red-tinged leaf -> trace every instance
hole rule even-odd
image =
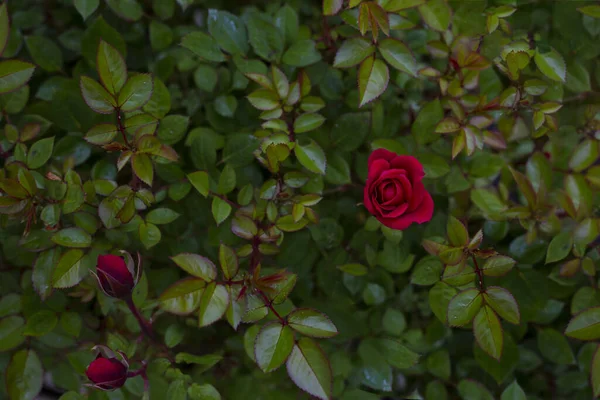
[[[501,317],[508,322],[518,325],[520,322],[520,313],[518,305],[513,295],[505,288],[495,286],[487,287],[483,295],[485,302]]]
[[[329,362],[324,353],[315,341],[308,338],[301,338],[294,347],[291,354],[287,360],[286,365],[288,374],[294,383],[300,388],[316,398],[323,400],[330,400],[333,388],[332,373]]]
[[[485,352],[495,359],[500,360],[502,354],[503,342],[503,333],[500,321],[491,307],[484,305],[473,320],[473,331],[478,344]]]
[[[389,70],[387,66],[383,61],[375,59],[375,57],[369,57],[360,65],[358,76],[358,83],[360,100],[359,107],[361,107],[379,97],[386,90],[389,80]]]
[[[153,166],[152,162],[150,158],[147,154],[140,153],[132,155],[132,166],[133,170],[137,177],[149,186],[152,186],[153,179],[154,173]]]

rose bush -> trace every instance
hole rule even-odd
[[[510,400],[591,399],[600,396],[600,299],[598,295],[600,151],[599,106],[600,5],[596,1],[436,0],[0,0],[0,369],[0,399],[124,400],[317,399],[363,400],[418,399]]]

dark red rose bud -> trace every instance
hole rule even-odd
[[[116,358],[106,358],[100,353],[97,358],[87,367],[86,374],[89,380],[94,383],[94,387],[104,390],[113,390],[122,387],[127,379],[128,366]]]
[[[133,260],[130,260],[129,266],[122,257],[110,254],[98,256],[96,272],[100,287],[109,296],[117,298],[126,298],[130,296],[136,283],[134,276],[133,265]]]
[[[426,190],[422,182],[424,175],[423,167],[417,159],[411,156],[399,155],[384,149],[376,149],[370,156],[368,162],[368,176],[364,191],[364,204],[368,211],[373,215],[384,225],[393,229],[404,230],[414,223],[421,224],[427,222],[432,218],[434,206],[431,196]]]

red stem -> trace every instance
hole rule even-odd
[[[473,255],[472,254],[472,259],[474,263],[475,267],[475,271],[478,277],[479,284],[480,288],[480,290],[485,292],[485,285],[484,283],[482,270],[480,269],[477,261],[475,256]]]
[[[116,111],[117,120],[118,128],[120,132],[127,147],[130,147],[129,141],[128,141],[124,125],[123,124],[122,117],[120,109],[117,108]]]
[[[165,344],[157,340],[151,325],[141,314],[135,305],[131,296],[125,300],[126,304],[136,319],[144,335],[160,347],[166,352],[168,358],[171,363],[175,364],[175,361],[171,355],[170,351],[165,345]]]
[[[224,201],[234,208],[238,209],[242,207],[241,206],[233,201],[229,199],[224,195],[219,194],[212,191],[210,191],[209,194],[215,197],[217,197]]]
[[[249,271],[252,275],[253,274],[257,266],[260,264],[261,260],[261,254],[259,250],[260,240],[259,236],[254,236],[252,242],[252,254],[251,252]]]
[[[272,302],[269,299],[264,292],[258,289],[258,293],[259,293],[264,303],[274,315],[278,318],[282,325],[287,325],[287,321],[277,312],[273,306]]]

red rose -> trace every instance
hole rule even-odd
[[[123,386],[128,376],[128,366],[124,363],[115,358],[105,358],[102,354],[98,354],[97,358],[87,367],[86,374],[89,380],[94,383],[94,387],[104,390],[113,390]]]
[[[370,156],[368,162],[368,176],[364,191],[364,203],[368,211],[373,215],[384,225],[393,229],[404,230],[413,223],[421,224],[428,221],[432,218],[434,206],[430,194],[426,191],[422,181],[424,174],[421,163],[413,156],[399,155],[384,149],[376,149]]]
[[[109,296],[119,298],[126,298],[131,295],[136,283],[134,276],[133,265],[133,261],[131,258],[127,264],[122,257],[110,254],[98,256],[96,272],[100,287]]]

